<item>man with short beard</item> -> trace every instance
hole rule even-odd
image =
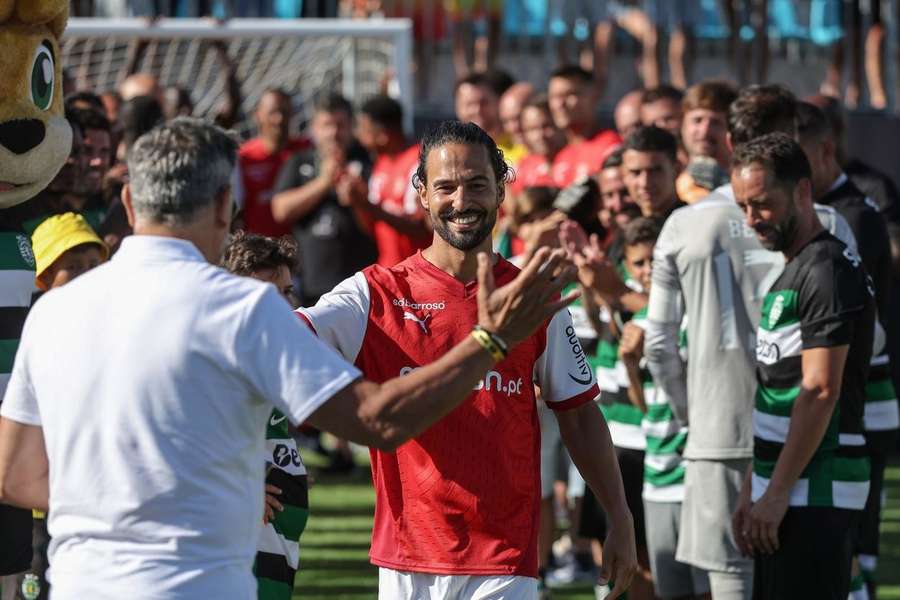
[[[824,113],[812,104],[801,102],[798,106],[798,140],[810,163],[812,192],[815,201],[833,208],[846,219],[858,243],[858,252],[866,272],[872,279],[877,307],[876,338],[868,380],[866,384],[864,419],[866,443],[871,466],[870,493],[862,519],[859,538],[860,564],[866,581],[874,588],[874,573],[879,552],[879,537],[884,473],[889,455],[896,446],[900,417],[896,393],[891,377],[891,363],[889,352],[892,342],[888,327],[889,297],[891,282],[891,249],[886,223],[875,202],[860,190],[842,169],[838,159],[840,153],[833,139],[830,125]]]
[[[629,222],[635,218],[642,216],[640,210],[631,198],[622,174],[622,150],[620,149],[611,154],[604,162],[602,169],[596,178],[600,189],[600,208],[598,212],[599,221],[607,233],[601,243],[609,258],[617,265],[623,257],[623,245],[620,233]]]
[[[753,415],[753,468],[748,468],[733,521],[733,533],[744,555],[755,557],[754,597],[776,600],[799,598],[846,598],[849,591],[856,530],[868,494],[870,475],[863,424],[864,390],[873,344],[875,313],[874,289],[858,255],[822,228],[813,206],[812,171],[801,146],[785,134],[773,133],[737,147],[733,161],[732,180],[736,201],[763,247],[783,255],[787,265],[764,296],[756,346],[757,382]]]
[[[611,529],[605,545],[604,576],[615,580],[614,598],[628,587],[636,565],[633,526],[605,422],[593,401],[599,391],[566,311],[560,311],[540,330],[507,355],[504,341],[484,331],[485,342],[494,347],[498,363],[460,408],[394,452],[371,451],[376,496],[375,520],[370,558],[380,568],[379,597],[383,599],[504,597],[528,600],[537,599],[540,439],[533,382],[540,385],[541,397],[554,411],[562,436],[576,465],[610,516]],[[476,299],[481,293],[474,277],[480,263],[498,284],[508,281],[519,270],[492,252],[491,232],[501,202],[509,169],[493,140],[475,124],[446,121],[424,137],[415,181],[421,205],[431,216],[435,234],[429,247],[392,268],[372,266],[344,281],[311,308],[300,310],[320,338],[377,381],[411,372],[470,331],[477,315]],[[570,294],[560,302],[560,307],[576,299]],[[568,278],[574,273],[569,270],[555,276]]]
[[[72,208],[81,213],[92,228],[97,229],[106,213],[106,208],[101,195],[105,177],[112,165],[114,156],[113,140],[109,121],[105,115],[94,109],[77,109],[70,111],[68,117],[73,126],[78,127],[82,134],[81,151],[86,171],[74,190],[76,198]]]

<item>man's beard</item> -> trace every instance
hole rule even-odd
[[[796,210],[792,202],[789,211],[784,220],[774,225],[760,224],[754,227],[757,234],[764,233],[768,235],[763,236],[758,234],[758,238],[763,246],[768,250],[776,252],[781,252],[790,247],[796,238],[797,224]]]
[[[451,246],[459,250],[468,251],[478,247],[492,232],[496,219],[497,211],[489,212],[479,209],[470,209],[462,211],[452,210],[445,214],[432,219],[435,233]],[[458,232],[451,230],[450,221],[462,215],[478,215],[481,219],[479,226],[468,231]]]

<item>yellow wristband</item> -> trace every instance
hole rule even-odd
[[[495,343],[488,332],[480,329],[475,329],[470,334],[492,357],[497,362],[502,361],[506,356],[502,349]]]

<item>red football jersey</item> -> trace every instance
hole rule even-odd
[[[593,400],[599,393],[592,371],[581,348],[568,311],[561,311],[488,373],[462,405],[418,437],[400,446],[395,452],[371,451],[373,480],[376,491],[375,519],[370,557],[374,564],[396,570],[442,574],[537,576],[537,546],[540,494],[540,436],[533,383],[540,385],[543,400],[556,410],[571,409]],[[463,283],[428,262],[420,252],[392,268],[372,266],[341,283],[313,307],[300,310],[321,338],[358,366],[367,378],[380,383],[434,361],[468,336],[477,321],[477,282]],[[514,279],[519,269],[501,258],[493,269],[498,286]]]
[[[510,187],[510,191],[514,194],[521,194],[526,188],[543,186],[552,187],[556,186],[551,174],[551,164],[544,156],[536,154],[528,154],[515,166],[515,178]]]
[[[552,170],[552,177],[557,187],[564,188],[579,179],[596,174],[602,169],[602,164],[609,155],[621,142],[621,137],[613,130],[603,130],[593,138],[577,144],[570,144],[563,148],[554,159]]]
[[[412,183],[412,178],[418,164],[420,146],[416,144],[396,155],[391,156],[383,155],[378,157],[369,180],[369,202],[380,206],[384,210],[395,215],[416,215],[421,213],[418,198]],[[377,264],[388,267],[393,266],[410,256],[420,249],[427,247],[431,240],[431,236],[413,237],[399,231],[387,223],[379,220],[374,222],[372,226],[374,240],[378,250]]]
[[[279,236],[291,233],[291,226],[275,223],[271,210],[271,202],[279,171],[288,158],[295,153],[310,148],[310,142],[304,138],[296,138],[289,140],[285,147],[275,153],[270,153],[260,138],[254,138],[243,144],[239,151],[239,166],[244,198],[244,218],[247,230],[253,233],[269,236]]]

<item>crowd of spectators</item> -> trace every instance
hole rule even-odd
[[[828,0],[794,3],[783,0],[756,2],[741,0],[578,0],[443,0],[432,2],[412,0],[72,0],[74,16],[124,17],[133,16],[163,17],[270,18],[371,18],[402,17],[413,20],[420,85],[427,86],[432,57],[423,48],[448,39],[457,78],[495,68],[500,45],[513,38],[552,38],[560,62],[573,62],[592,72],[599,88],[605,88],[612,56],[626,37],[638,51],[637,71],[645,88],[655,88],[666,80],[684,90],[693,79],[693,69],[700,41],[719,41],[736,80],[742,84],[767,81],[772,52],[770,37],[783,40],[802,40],[824,49],[828,56],[826,72],[820,88],[825,95],[842,97],[848,107],[867,106],[879,110],[888,107],[889,91],[885,82],[891,79],[885,63],[887,26],[892,3],[879,0],[871,2]]]

